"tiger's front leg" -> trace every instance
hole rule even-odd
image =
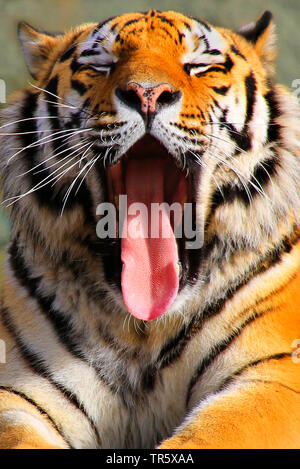
[[[166,440],[160,445],[159,449],[261,449],[300,449],[300,422],[299,418],[300,406],[300,390],[278,382],[264,382],[260,380],[252,379],[248,381],[242,381],[214,396],[209,398],[197,407],[172,437]]]
[[[67,446],[53,426],[51,422],[28,402],[20,396],[13,394],[12,392],[0,390],[0,449],[66,449]]]

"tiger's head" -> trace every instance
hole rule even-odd
[[[84,227],[86,239],[93,240],[97,250],[95,213],[99,204],[110,203],[115,208],[117,237],[101,207],[96,214],[104,216],[98,228],[112,230],[107,239],[101,239],[103,280],[119,305],[140,319],[151,320],[166,312],[180,309],[210,275],[213,256],[208,266],[207,255],[214,252],[216,239],[222,244],[230,238],[244,248],[247,242],[257,250],[261,240],[274,224],[274,219],[265,202],[264,209],[256,208],[256,223],[249,223],[249,211],[256,197],[269,191],[265,186],[276,163],[272,148],[278,137],[278,126],[274,121],[278,113],[275,95],[270,85],[275,55],[272,15],[267,11],[256,23],[252,23],[236,33],[178,13],[153,11],[145,13],[124,14],[99,24],[85,24],[65,34],[50,35],[36,30],[25,23],[20,23],[19,32],[28,68],[36,81],[25,93],[22,103],[17,102],[11,107],[24,119],[17,130],[24,134],[23,145],[27,150],[27,162],[10,152],[6,160],[20,169],[24,177],[17,181],[11,175],[5,191],[16,205],[25,204],[35,212],[35,223],[42,217],[49,233],[53,230],[58,239],[75,238]],[[168,216],[167,210],[173,203],[177,208],[187,204],[191,212]],[[151,209],[154,203],[160,205],[159,220],[155,222]],[[178,228],[182,226],[191,222],[191,236],[184,229],[181,236],[177,236]],[[159,231],[154,235],[143,236],[153,223]],[[200,233],[202,242],[191,247],[191,239]],[[122,194],[127,196],[126,208],[119,206]],[[32,209],[31,197],[38,197],[38,204]],[[148,214],[141,213],[140,202],[146,207]],[[135,236],[135,231],[142,231],[142,236]],[[117,218],[122,209],[124,218]]]

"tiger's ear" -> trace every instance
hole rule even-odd
[[[261,17],[255,22],[253,22],[239,29],[238,33],[246,39],[253,44],[256,52],[260,58],[263,64],[269,73],[271,75],[274,71],[274,64],[277,54],[276,41],[275,26],[272,19],[274,17],[270,11],[265,11]]]
[[[58,41],[55,36],[57,36],[56,34],[52,35],[52,34],[40,31],[32,27],[28,24],[24,22],[20,22],[18,25],[18,35],[21,43],[25,58],[25,61],[29,71],[33,78],[37,78],[39,74],[47,60],[50,52],[56,45]]]

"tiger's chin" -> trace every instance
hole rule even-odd
[[[183,291],[198,280],[201,243],[201,227],[196,226],[197,214],[197,188],[199,180],[199,166],[187,167],[181,159],[172,153],[153,136],[146,134],[104,171],[102,177],[106,195],[106,200],[111,206],[115,220],[112,231],[116,238],[107,240],[107,247],[111,255],[104,261],[106,280],[118,289],[127,310],[138,319],[147,321],[155,319],[166,313],[174,310],[184,296]]]

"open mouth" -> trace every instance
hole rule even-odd
[[[189,171],[177,164],[175,159],[159,141],[147,134],[130,148],[114,166],[110,166],[104,173],[108,199],[116,208],[118,216],[116,222],[118,235],[117,240],[111,247],[112,257],[105,262],[107,279],[121,288],[123,300],[129,312],[140,320],[151,320],[160,316],[170,308],[180,291],[187,283],[196,280],[195,273],[198,269],[195,260],[199,258],[195,250],[186,249],[186,233],[184,227],[195,224],[195,186],[197,182],[195,171]],[[190,208],[187,216],[186,207]]]

